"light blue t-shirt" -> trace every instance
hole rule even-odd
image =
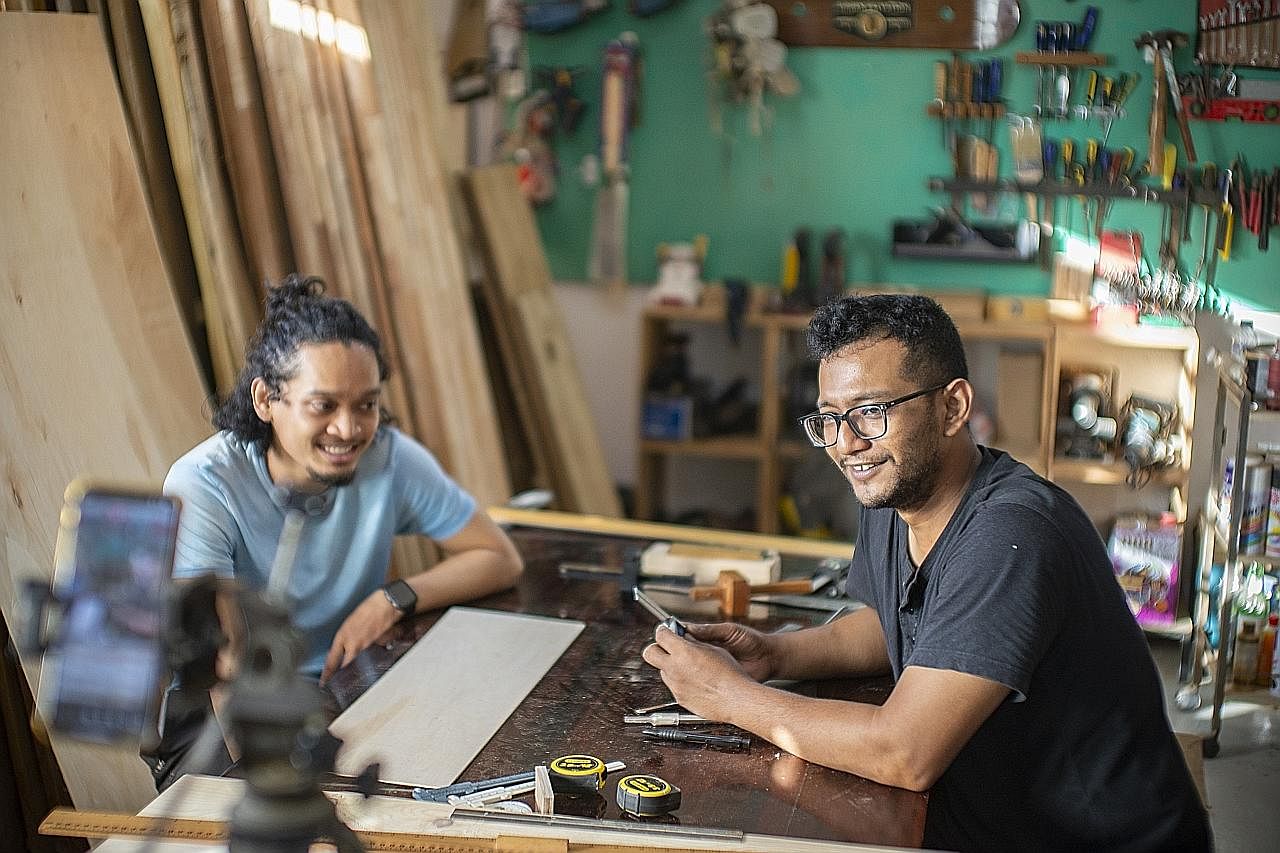
[[[394,535],[417,533],[439,540],[458,534],[475,513],[476,501],[450,478],[426,448],[392,427],[383,427],[359,461],[353,482],[315,494],[297,493],[272,483],[262,450],[224,430],[210,437],[174,463],[164,483],[164,492],[183,500],[175,558],[174,577],[186,578],[212,572],[255,588],[265,588],[287,509],[302,510],[305,520],[288,589],[292,620],[307,642],[301,672],[318,676],[337,630],[353,609],[386,581]]]

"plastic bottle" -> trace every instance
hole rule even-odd
[[[1255,618],[1241,617],[1237,625],[1232,672],[1232,683],[1239,685],[1251,685],[1254,681],[1258,667],[1261,621]]]
[[[1277,627],[1280,623],[1280,615],[1271,614],[1263,631],[1259,642],[1258,657],[1255,683],[1264,686],[1270,686],[1272,673],[1274,665],[1274,656],[1277,634]]]

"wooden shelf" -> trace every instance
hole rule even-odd
[[[943,102],[933,101],[926,105],[926,112],[928,116],[950,119],[995,119],[1005,116],[1006,108],[1003,103],[994,103],[951,101]]]
[[[1052,461],[1052,479],[1056,482],[1064,482],[1091,485],[1120,485],[1125,484],[1129,474],[1129,467],[1124,462],[1105,462],[1056,457]],[[1175,485],[1182,482],[1187,472],[1176,466],[1153,472],[1150,480],[1150,484]]]
[[[1008,179],[993,181],[980,181],[939,177],[932,177],[927,180],[927,187],[933,191],[943,191],[951,193],[988,193],[997,192],[1030,194],[1042,196],[1080,196],[1159,203],[1180,207],[1211,202],[1217,194],[1206,191],[1202,193],[1191,187],[1177,190],[1165,190],[1138,184],[1113,184],[1095,183],[1080,185],[1062,180],[1044,180],[1034,183],[1021,182]]]
[[[697,456],[722,458],[759,459],[763,457],[766,449],[764,444],[757,436],[719,436],[685,441],[669,441],[641,440],[640,445],[641,452],[655,454]]]
[[[1198,339],[1194,329],[1182,327],[1138,326],[1119,328],[1101,328],[1085,325],[1064,325],[1059,327],[1059,336],[1065,337],[1085,338],[1095,342],[1118,347],[1145,349],[1174,350],[1185,350],[1198,346]]]
[[[1093,66],[1104,66],[1112,64],[1108,55],[1098,53],[1082,52],[1051,53],[1029,52],[1018,52],[1015,56],[1015,63],[1026,65],[1082,67]]]
[[[1036,417],[1036,443],[1031,434],[1021,434],[1021,446],[1007,446],[998,439],[993,443],[1075,493],[1097,524],[1105,523],[1106,503],[1136,505],[1141,499],[1119,496],[1129,492],[1127,466],[1122,462],[1105,463],[1054,457],[1054,429],[1061,368],[1075,355],[1117,365],[1121,373],[1143,378],[1139,386],[1156,388],[1194,381],[1197,337],[1193,329],[1140,326],[1100,330],[1088,324],[1061,319],[984,320],[985,296],[948,305],[960,293],[919,291],[903,286],[858,284],[850,292],[922,292],[938,299],[951,312],[963,342],[978,348],[984,364],[1003,354],[1039,353],[1040,376],[1027,401],[1020,397],[1007,401],[1021,416]],[[777,503],[787,487],[782,478],[797,460],[806,460],[823,451],[812,447],[785,413],[783,378],[779,365],[785,363],[797,335],[807,329],[812,311],[770,312],[766,307],[776,303],[772,289],[754,284],[743,326],[753,329],[761,351],[753,381],[759,384],[759,416],[756,433],[680,441],[640,440],[635,506],[638,518],[662,517],[671,459],[679,456],[726,460],[755,467],[755,485],[750,493],[732,497],[754,500],[755,523],[759,532],[776,533],[780,523]],[[708,304],[699,307],[649,306],[644,309],[642,375],[647,375],[659,354],[663,334],[675,323],[724,325],[724,295],[714,286],[708,288]],[[1188,470],[1182,466],[1153,472],[1149,488],[1168,490],[1174,503],[1186,492]],[[1006,182],[1007,186],[1023,191],[1039,190]],[[1093,487],[1108,487],[1116,493],[1106,494]]]

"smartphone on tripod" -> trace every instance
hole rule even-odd
[[[35,705],[47,727],[78,739],[104,743],[137,742],[154,733],[165,672],[163,637],[167,621],[166,606],[180,511],[179,500],[159,494],[97,485],[78,479],[67,488],[61,513],[51,588],[33,588],[35,643],[45,651]]]

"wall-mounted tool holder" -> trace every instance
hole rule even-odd
[[[1196,54],[1199,62],[1266,68],[1280,68],[1280,0],[1266,0],[1262,2],[1237,2],[1233,0],[1199,0]]]

